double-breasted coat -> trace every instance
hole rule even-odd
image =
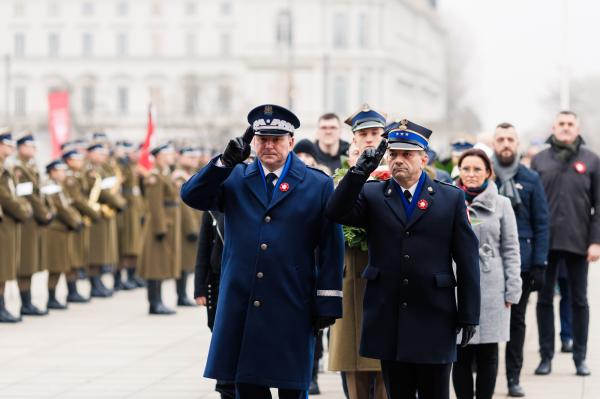
[[[21,224],[27,220],[32,214],[31,207],[25,198],[16,196],[16,191],[14,178],[11,172],[3,166],[3,160],[0,159],[0,207],[2,210],[2,218],[0,222],[0,283],[15,279],[16,280],[20,254]]]
[[[127,203],[127,207],[118,216],[119,253],[121,257],[126,256],[133,256],[137,257],[141,255],[145,238],[143,231],[143,220],[145,220],[146,210],[146,203],[141,191],[140,184],[140,180],[136,170],[137,165],[131,162],[127,159],[119,159],[118,164],[122,180],[121,193]]]
[[[317,316],[341,317],[342,309],[341,296],[342,282],[343,238],[340,226],[328,220],[324,215],[325,206],[333,188],[332,179],[322,172],[308,167],[291,152],[288,157],[287,173],[277,181],[272,200],[268,200],[266,184],[263,178],[263,171],[258,159],[249,165],[239,164],[232,168],[216,166],[217,157],[183,185],[181,195],[184,202],[194,208],[204,210],[218,210],[225,213],[225,238],[218,308],[205,373],[205,377],[280,388],[306,390],[310,384],[314,346],[314,321]]]
[[[72,267],[72,259],[71,254],[73,243],[71,236],[75,230],[80,231],[83,227],[83,222],[80,214],[73,205],[71,199],[65,191],[63,191],[63,186],[51,180],[49,184],[43,188],[47,191],[46,198],[48,204],[56,215],[45,231],[46,248],[44,256],[48,271],[54,273],[66,273],[70,271]]]
[[[33,212],[33,217],[24,221],[21,227],[21,235],[26,238],[21,240],[20,253],[20,260],[18,270],[18,276],[28,277],[39,271],[43,270],[42,258],[41,255],[44,226],[48,224],[52,218],[52,214],[43,199],[40,193],[40,176],[34,159],[28,160],[18,157],[13,167],[13,174],[15,178],[17,186],[22,185],[31,185],[30,189],[27,194],[23,196],[31,205]]]
[[[472,227],[479,241],[479,255],[481,298],[480,322],[470,344],[506,342],[510,339],[510,308],[505,307],[505,301],[514,304],[519,303],[521,292],[520,261],[519,243],[516,219],[509,199],[498,194],[498,189],[494,182],[489,181],[487,188],[474,199],[468,208],[472,223]]]
[[[348,225],[365,228],[368,234],[369,262],[362,276],[368,280],[364,297],[363,318],[360,353],[364,357],[420,364],[447,364],[456,361],[456,329],[459,324],[477,325],[479,321],[480,301],[478,250],[477,240],[468,222],[464,194],[460,189],[424,177],[421,193],[412,200],[419,204],[408,219],[396,184],[393,180],[364,182],[367,178],[350,170],[338,185],[327,206],[327,215],[334,221]],[[456,279],[453,271],[453,259],[456,264]]]
[[[140,274],[142,278],[160,280],[180,277],[181,271],[181,217],[180,202],[177,188],[171,176],[169,168],[161,170],[155,168],[144,180],[144,192],[148,203],[149,215],[147,223],[148,229],[143,251]],[[161,240],[157,240],[157,236],[162,236]]]

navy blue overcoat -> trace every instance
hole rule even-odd
[[[446,364],[456,361],[456,329],[459,323],[477,325],[479,321],[480,299],[478,241],[469,224],[463,192],[458,188],[426,178],[419,197],[413,199],[417,205],[408,219],[400,195],[392,180],[365,182],[366,177],[349,172],[338,185],[327,206],[327,215],[333,220],[343,224],[366,228],[368,237],[369,263],[362,276],[368,280],[364,298],[364,310],[360,354],[365,357],[420,364]],[[453,259],[456,264],[456,279],[453,270]]]
[[[340,226],[328,220],[323,213],[333,189],[332,179],[322,172],[308,167],[291,152],[288,173],[277,182],[272,201],[268,203],[265,183],[257,160],[250,164],[239,164],[232,168],[218,167],[215,158],[182,186],[181,197],[187,205],[200,210],[218,210],[225,213],[225,239],[218,308],[204,377],[283,388],[305,390],[309,387],[314,347],[313,321],[318,316],[342,317],[342,304],[343,236]]]

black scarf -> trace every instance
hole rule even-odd
[[[478,187],[474,188],[468,188],[459,180],[458,185],[459,183],[459,188],[460,188],[464,191],[465,198],[470,205],[476,197],[484,191],[488,186],[488,180],[485,181],[484,184]]]
[[[573,156],[578,152],[580,147],[583,143],[581,136],[577,136],[576,140],[572,144],[567,144],[560,141],[553,135],[547,141],[550,145],[552,149],[556,152],[560,160],[565,163]]]

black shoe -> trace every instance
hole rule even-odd
[[[171,309],[166,307],[165,305],[160,302],[156,303],[154,303],[150,304],[149,314],[158,315],[171,315],[176,313],[175,311]]]
[[[127,281],[133,284],[137,287],[142,288],[146,287],[146,281],[135,274],[137,268],[133,267],[127,269],[127,274],[128,278]]]
[[[113,292],[106,287],[103,283],[99,276],[90,277],[91,286],[92,286],[90,295],[91,297],[106,298],[112,296]]]
[[[48,301],[47,305],[47,309],[59,310],[63,310],[67,309],[67,305],[66,304],[62,304],[56,299],[55,294],[55,290],[51,289],[49,289]]]
[[[191,300],[187,297],[187,283],[190,272],[183,272],[180,278],[176,280],[176,289],[178,297],[177,306],[186,307],[193,307],[197,306],[196,303]]]
[[[24,291],[20,293],[22,303],[20,312],[21,316],[27,315],[28,316],[43,316],[48,314],[47,310],[42,310],[33,305],[31,301],[31,293],[28,289],[28,291]]]
[[[562,341],[561,350],[562,353],[572,353],[573,351],[573,344],[572,340],[568,340],[566,341]]]
[[[14,316],[6,309],[5,304],[4,297],[0,295],[0,323],[14,323],[21,322],[22,320],[21,316],[17,317]]]
[[[177,306],[184,307],[195,307],[198,305],[187,297],[179,297],[177,302]]]
[[[508,385],[508,396],[511,397],[523,397],[525,396],[525,392],[523,388],[517,383],[513,383],[509,382]]]
[[[120,287],[124,290],[132,290],[138,288],[138,285],[132,280],[126,280],[121,283],[122,287]]]
[[[576,375],[581,376],[587,376],[591,375],[591,371],[590,370],[585,362],[586,361],[580,361],[582,362],[576,363]]]
[[[86,303],[90,301],[91,300],[80,295],[77,289],[76,281],[67,281],[68,290],[68,294],[66,299],[68,303]]]
[[[537,368],[536,368],[534,373],[537,375],[547,375],[551,373],[551,359],[547,359],[543,358]]]
[[[309,395],[318,395],[320,394],[320,390],[317,381],[313,380],[314,381],[311,381],[308,392]]]
[[[132,279],[139,288],[145,288],[147,285],[146,281],[143,279],[137,276],[133,276]]]

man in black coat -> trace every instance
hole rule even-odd
[[[462,330],[461,344],[466,346],[479,322],[480,302],[478,241],[469,224],[464,195],[458,188],[432,180],[423,171],[427,163],[426,151],[429,142],[430,130],[406,120],[386,126],[389,143],[388,162],[393,178],[386,181],[367,181],[371,172],[376,169],[386,150],[386,139],[375,149],[366,149],[339,184],[328,204],[326,214],[335,222],[367,229],[370,262],[362,276],[368,280],[364,298],[364,309],[360,353],[364,357],[380,359],[387,391],[391,399],[407,398],[414,399],[417,392],[420,399],[449,399],[449,378],[452,364],[456,359],[456,335]],[[453,270],[453,259],[456,264],[456,279]]]
[[[514,210],[517,222],[521,257],[522,296],[518,304],[514,304],[511,308],[510,333],[510,340],[506,345],[506,371],[509,395],[513,397],[521,397],[525,395],[524,391],[520,384],[520,377],[523,361],[523,348],[526,328],[525,316],[530,293],[539,290],[544,284],[544,276],[547,263],[547,258],[549,243],[549,233],[548,206],[541,180],[538,174],[520,163],[520,158],[518,153],[519,143],[519,138],[513,125],[506,123],[497,125],[494,136],[494,170],[497,177],[496,182],[500,194],[510,199]]]
[[[569,111],[562,111],[556,117],[552,129],[553,133],[548,140],[550,147],[536,155],[532,161],[532,169],[538,172],[542,180],[548,200],[550,215],[550,242],[549,263],[544,287],[538,296],[537,313],[541,361],[535,373],[539,375],[545,375],[551,373],[551,363],[554,353],[554,342],[555,338],[553,301],[555,284],[560,263],[565,262],[571,294],[573,339],[573,358],[576,368],[577,375],[586,376],[591,373],[585,362],[586,357],[589,321],[589,309],[587,297],[588,263],[597,261],[600,257],[600,218],[598,205],[600,200],[600,158],[584,146],[584,142],[580,135],[580,127],[577,115]]]

